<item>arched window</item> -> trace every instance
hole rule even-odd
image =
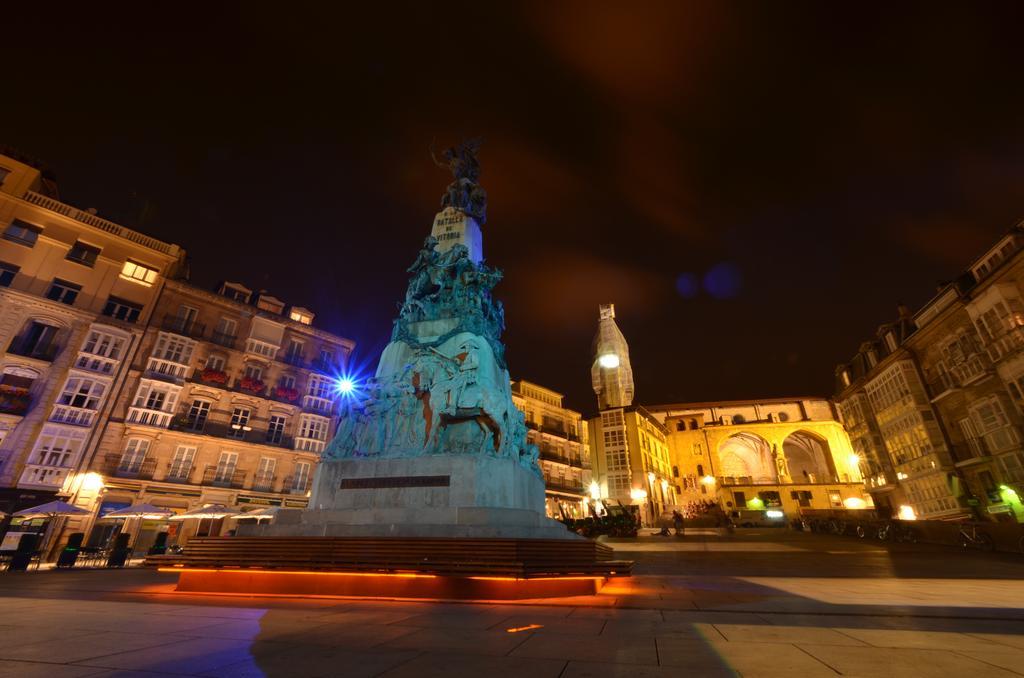
[[[703,466],[701,464],[697,464],[697,472],[698,476],[702,477],[705,475],[704,472]]]
[[[689,421],[689,426],[690,430],[697,430],[698,426],[697,422],[694,418]]]

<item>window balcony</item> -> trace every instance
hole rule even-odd
[[[140,459],[125,456],[119,453],[109,453],[105,455],[101,470],[104,475],[121,478],[130,478],[144,480],[152,480],[156,467],[156,459],[148,457]]]
[[[198,339],[202,339],[206,329],[204,324],[195,322],[194,320],[185,318],[171,314],[165,314],[159,327],[163,330],[170,332],[189,338]]]
[[[215,330],[210,333],[209,341],[220,346],[231,349],[237,348],[238,335],[229,334]]]
[[[80,352],[75,363],[75,368],[90,371],[105,375],[111,375],[119,363],[119,361],[102,356],[84,352]]]
[[[30,464],[25,467],[18,486],[53,490],[62,488],[67,476],[71,471],[71,467],[58,467]]]
[[[3,390],[7,387],[0,387],[0,414],[23,416],[28,412],[31,404],[31,400],[27,392],[22,392],[19,390]]]
[[[192,463],[168,462],[167,471],[163,479],[164,482],[181,483],[190,483],[194,467]]]
[[[330,416],[333,414],[334,404],[332,400],[312,395],[304,395],[302,399],[302,409],[305,411],[320,414],[324,416]]]
[[[270,474],[264,474],[256,473],[253,479],[251,491],[264,492],[273,492],[276,479],[276,475]]]
[[[589,467],[589,463],[585,464],[579,457],[566,456],[554,450],[540,448],[539,455],[541,459],[553,462],[567,465],[579,468],[583,468],[585,466]]]
[[[147,362],[146,372],[147,376],[169,380],[176,382],[185,379],[191,369],[189,365],[156,357],[150,357]]]
[[[326,445],[326,441],[320,439],[301,437],[295,437],[294,442],[294,449],[298,451],[305,451],[317,453],[321,453]]]
[[[562,480],[555,478],[545,478],[545,489],[553,491],[562,492],[584,496],[584,490],[582,482],[578,483],[569,479]]]
[[[986,342],[986,347],[989,357],[993,362],[997,362],[1013,355],[1022,348],[1024,348],[1024,327],[1015,324],[998,336],[993,338]],[[1008,325],[1011,320],[1005,320]]]
[[[96,414],[95,410],[58,404],[54,406],[53,410],[49,418],[50,422],[68,424],[77,426],[88,427],[92,426]]]
[[[293,476],[289,476],[283,481],[282,492],[286,492],[292,494],[305,494],[309,491],[310,485],[310,479],[307,477],[305,478]]]
[[[53,343],[41,344],[36,341],[32,341],[22,338],[15,338],[7,349],[7,353],[42,361],[47,362],[53,362],[59,350],[59,346]]]
[[[206,467],[203,473],[201,484],[208,486],[237,489],[242,489],[245,481],[246,471],[228,466],[222,466],[212,465]]]
[[[167,428],[170,426],[174,413],[160,410],[156,410],[137,407],[130,407],[128,412],[127,423],[136,424],[161,428]]]

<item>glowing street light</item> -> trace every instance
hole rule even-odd
[[[859,467],[862,460],[861,456],[857,453],[853,453],[848,457],[848,461],[851,467]]]
[[[713,475],[707,475],[702,477],[700,481],[703,484],[709,486],[714,485],[716,481]]]
[[[354,392],[356,387],[355,381],[348,377],[344,377],[337,380],[336,384],[336,388],[339,393],[343,395],[348,395]]]
[[[589,491],[592,499],[600,499],[600,486],[596,481],[592,481],[589,487]]]

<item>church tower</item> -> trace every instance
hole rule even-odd
[[[593,388],[598,398],[599,409],[604,409],[629,406],[633,403],[634,386],[627,342],[616,324],[614,303],[599,306],[599,329],[594,341],[594,359],[591,372]]]

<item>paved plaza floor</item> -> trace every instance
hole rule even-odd
[[[1024,555],[968,553],[930,545],[898,545],[781,531],[753,530],[731,536],[697,531],[682,539],[651,537],[612,542],[619,556],[637,560],[636,577],[614,580],[598,595],[571,599],[486,603],[184,595],[173,592],[173,576],[145,569],[48,571],[0,574],[0,676],[22,677],[199,675],[204,676],[443,676],[447,677],[718,676],[1003,676],[1024,675]]]

